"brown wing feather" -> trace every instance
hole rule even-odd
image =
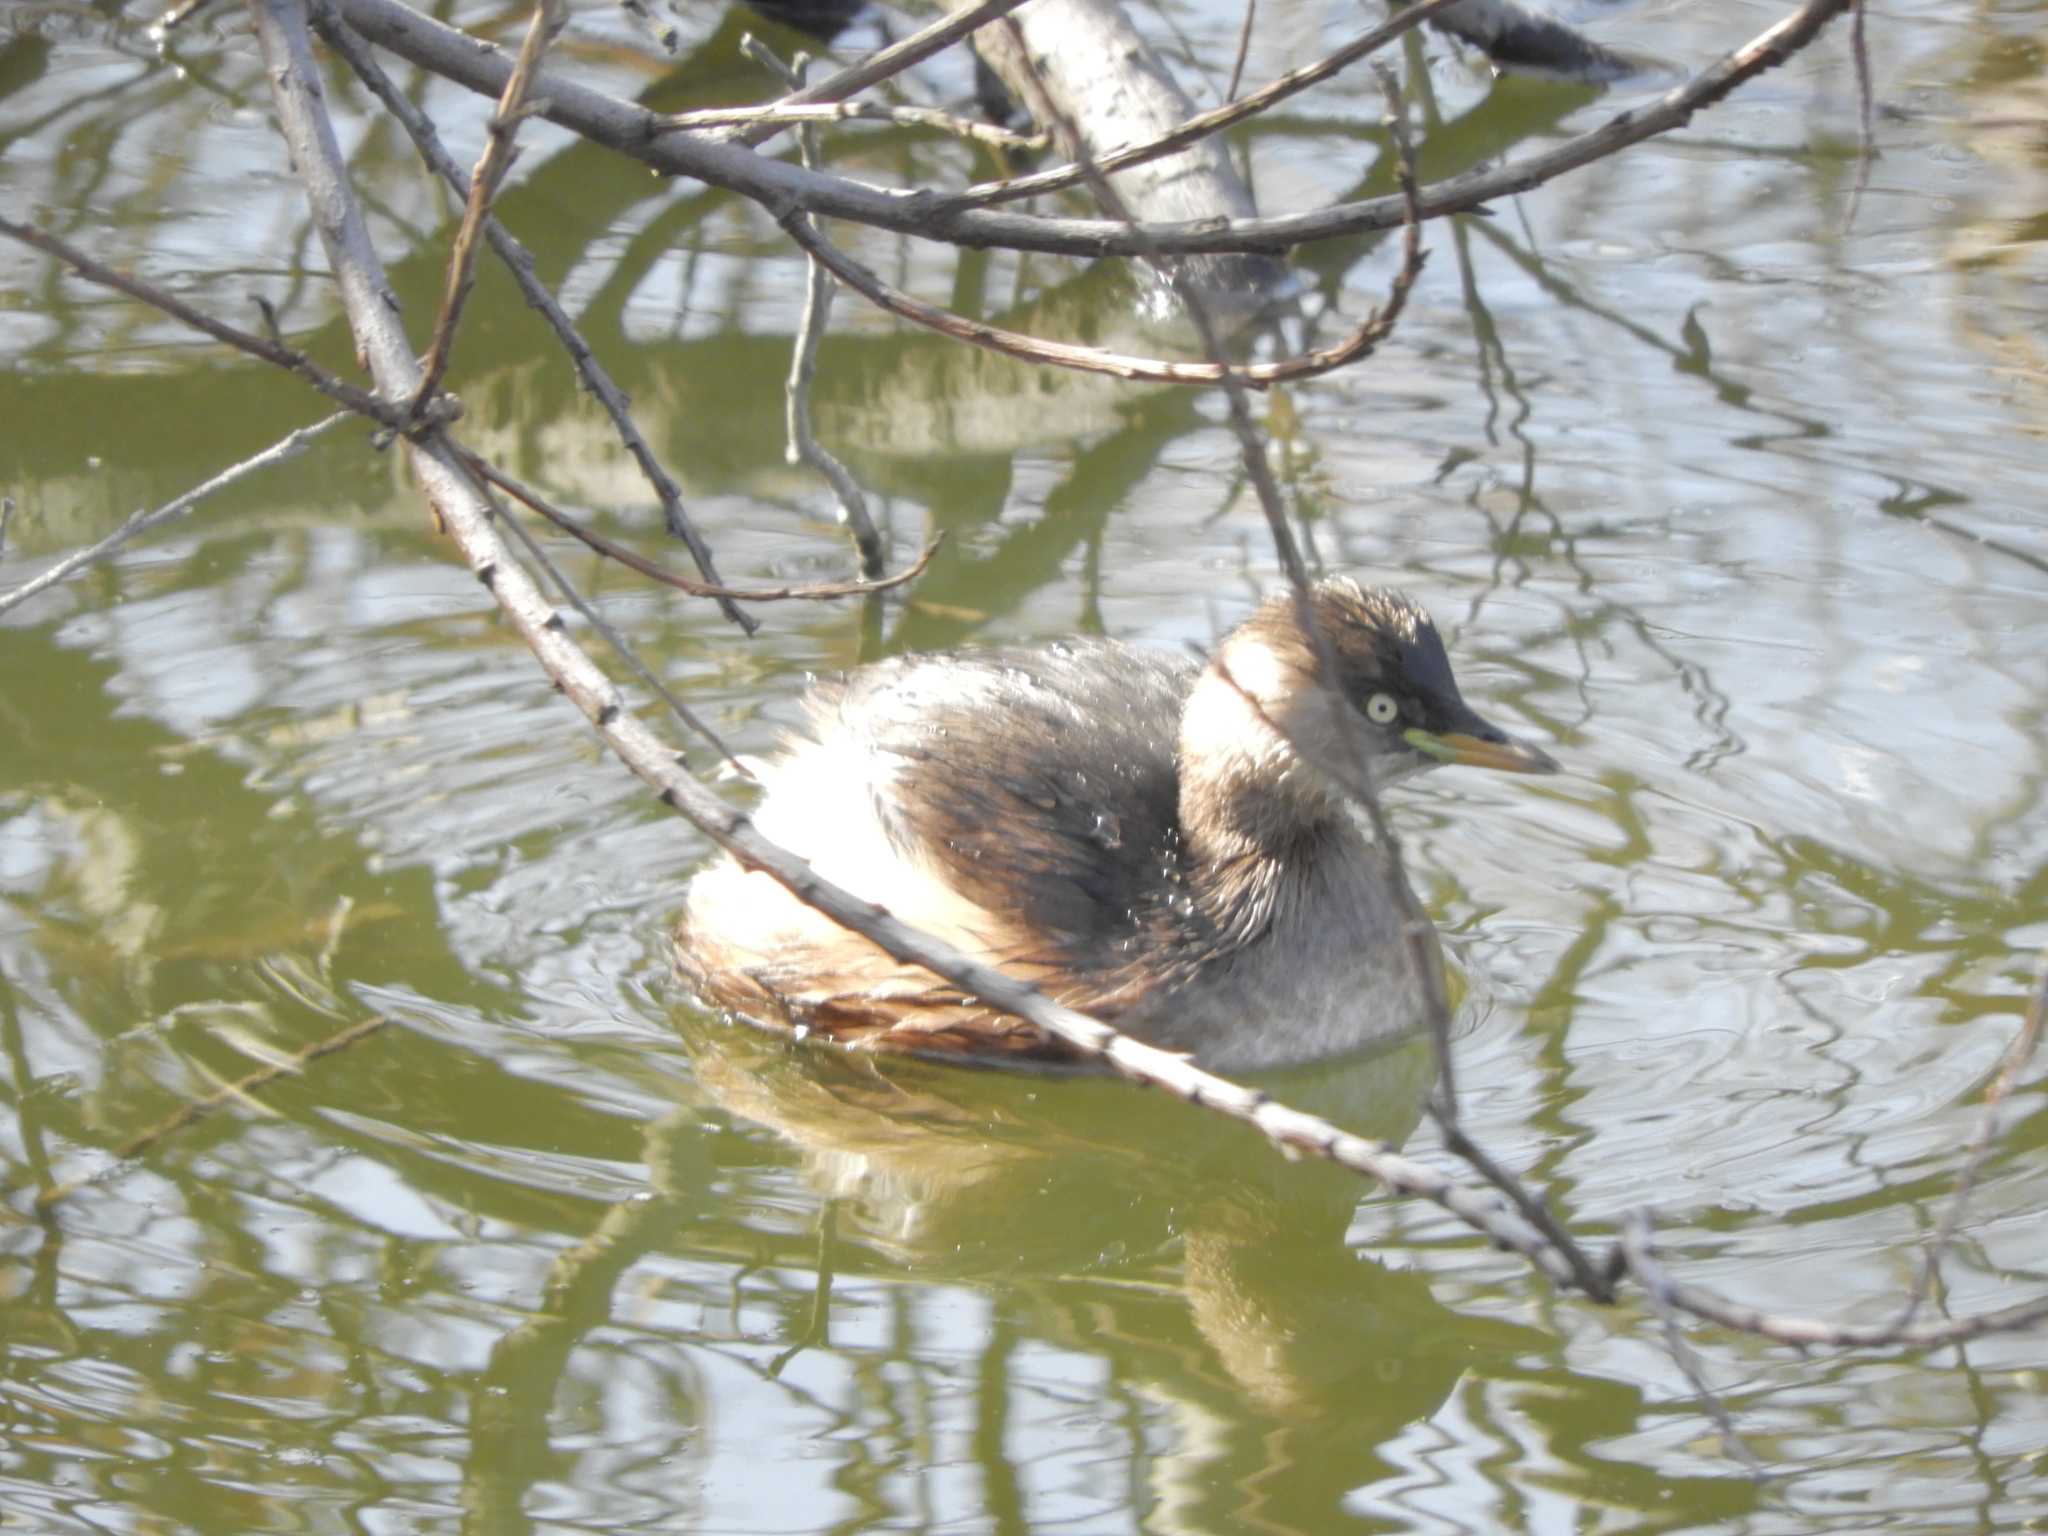
[[[1079,642],[1040,651],[906,659],[859,671],[817,690],[809,704],[817,740],[797,745],[796,754],[891,765],[870,810],[889,847],[947,894],[916,915],[982,959],[1070,1004],[1111,1017],[1129,1003],[1132,952],[1175,954],[1160,931],[1178,860],[1176,745],[1179,713],[1196,664],[1189,658],[1140,651],[1108,642]],[[1047,1060],[1072,1059],[1067,1046],[809,913],[764,875],[738,886],[698,884],[676,939],[677,969],[707,1003],[769,1028],[801,1028],[861,1049]]]
[[[908,665],[901,676],[850,689],[839,701],[836,718],[903,765],[890,803],[877,809],[898,845],[933,864],[965,899],[1008,918],[1026,939],[1021,953],[1051,969],[1081,977],[1115,966],[1177,870],[1178,777],[1175,756],[1181,708],[1197,666],[1190,657],[1144,651],[1110,642],[1074,642],[1046,650],[944,659],[943,687],[928,693],[919,686],[923,666]]]

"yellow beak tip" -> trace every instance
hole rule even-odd
[[[1448,733],[1436,739],[1449,751],[1445,760],[1465,765],[1508,772],[1535,774],[1553,774],[1561,771],[1561,764],[1539,748],[1517,740],[1491,741],[1463,733]]]

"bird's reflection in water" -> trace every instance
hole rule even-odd
[[[1381,1439],[1437,1408],[1471,1359],[1475,1338],[1491,1332],[1502,1351],[1522,1346],[1523,1331],[1456,1318],[1433,1299],[1426,1281],[1346,1245],[1346,1228],[1372,1186],[1324,1163],[1281,1159],[1256,1132],[1157,1092],[1106,1077],[980,1071],[803,1045],[699,1018],[686,1028],[700,1082],[726,1110],[774,1131],[798,1148],[808,1180],[831,1205],[838,1271],[907,1276],[919,1284],[985,1287],[1015,1330],[1102,1361],[1115,1398],[1153,1402],[1185,1429],[1180,1450],[1146,1456],[1157,1497],[1225,1498],[1214,1478],[1218,1459],[1245,1463],[1231,1484],[1287,1463],[1288,1502],[1304,1497],[1304,1517],[1368,1478]],[[1278,1099],[1396,1145],[1416,1126],[1436,1072],[1432,1042],[1414,1034],[1363,1055],[1255,1079]]]

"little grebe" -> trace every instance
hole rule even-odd
[[[753,820],[763,835],[808,859],[821,875],[1075,1007],[1221,1071],[1318,1061],[1421,1025],[1425,994],[1400,941],[1400,878],[1354,823],[1341,785],[1363,764],[1376,788],[1445,761],[1525,773],[1557,770],[1549,756],[1490,725],[1463,702],[1433,622],[1403,594],[1330,577],[1311,588],[1312,618],[1337,666],[1329,689],[1294,593],[1273,597],[1226,637],[1209,663],[1103,640],[887,660],[818,686],[807,700],[811,733],[761,772],[767,793]],[[1058,1060],[1067,1048],[917,967],[900,963],[728,857],[695,877],[675,940],[680,970],[706,1000],[759,1023],[788,1025],[869,1049]]]

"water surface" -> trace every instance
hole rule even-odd
[[[1733,1461],[1644,1309],[1563,1299],[1435,1209],[1276,1160],[1249,1134],[1117,1083],[993,1078],[794,1052],[696,1013],[668,978],[663,937],[705,844],[605,758],[437,536],[394,459],[352,427],[0,624],[0,1133],[13,1194],[85,1178],[46,1221],[0,1217],[0,1512],[34,1531],[1601,1530],[2027,1530],[2048,1519],[2048,1422],[2038,1333],[1938,1353],[1806,1356],[1701,1329],[1692,1344],[1769,1479]],[[1755,1305],[1867,1321],[1887,1317],[1937,1222],[2048,929],[2048,359],[2048,14],[2036,0],[1962,9],[1914,2],[1870,18],[1881,153],[1855,212],[1857,114],[1845,30],[1675,135],[1428,234],[1432,257],[1401,330],[1370,363],[1267,401],[1276,462],[1321,564],[1408,587],[1446,627],[1468,697],[1569,764],[1556,781],[1435,774],[1392,807],[1419,885],[1466,977],[1457,1073],[1471,1129],[1596,1237],[1647,1203],[1674,1265]],[[807,675],[889,651],[1100,632],[1165,646],[1212,641],[1278,574],[1216,396],[1043,375],[916,337],[845,299],[820,361],[818,424],[882,506],[896,560],[947,532],[929,576],[883,608],[764,607],[756,640],[555,538],[549,548],[676,689],[744,751],[771,747]],[[733,581],[844,574],[826,492],[781,459],[781,391],[804,275],[767,219],[727,195],[660,180],[536,127],[504,210],[617,371]],[[293,339],[344,371],[350,356],[238,12],[210,9],[171,61],[90,10],[27,6],[1,21],[0,118],[12,207],[230,317],[272,300]],[[15,249],[0,250],[0,476],[13,499],[2,585],[322,413],[305,393]],[[615,535],[666,556],[652,499],[509,284],[487,272],[454,374],[472,439]],[[2048,1285],[2040,1070],[2016,1096],[1934,1300],[1961,1315]],[[928,298],[1068,337],[1115,323],[1130,301],[1115,273],[843,233],[858,255]],[[1423,155],[1431,175],[1534,149],[1657,90],[1496,81],[1431,42]],[[1239,145],[1271,212],[1386,187],[1377,91],[1364,73],[1303,98]],[[336,82],[342,135],[410,314],[430,314],[453,218],[390,128]],[[676,65],[651,62],[602,7],[580,14],[564,53],[585,76],[668,108],[763,95],[734,52],[739,20],[691,12]],[[1408,1048],[1283,1085],[1292,1096],[1443,1160],[1419,1109],[1428,1055]],[[1608,43],[1695,66],[1769,24],[1770,5],[1573,12]],[[1378,237],[1304,252],[1305,306],[1327,341],[1379,302],[1398,252]],[[392,1026],[123,1159],[115,1151],[183,1105],[374,1012]],[[991,172],[958,147],[845,131],[826,150],[849,175],[953,185]],[[1359,22],[1297,3],[1262,11],[1248,81],[1303,63]],[[1239,12],[1185,3],[1141,19],[1176,59],[1228,60]],[[468,158],[483,108],[400,71]]]

